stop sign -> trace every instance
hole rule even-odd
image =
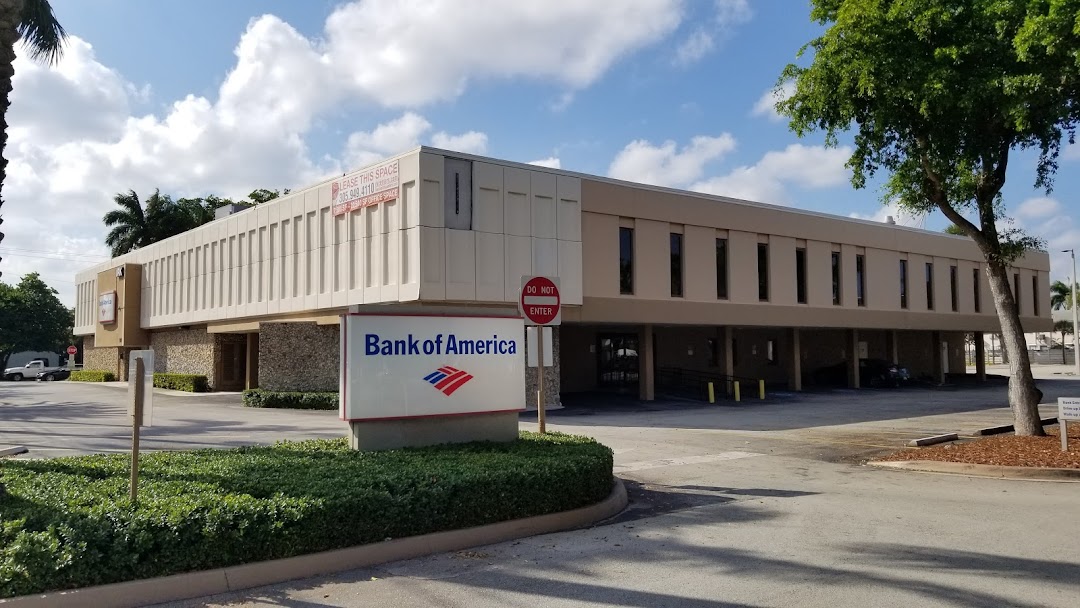
[[[527,324],[540,326],[559,325],[561,321],[561,301],[557,278],[539,276],[535,277],[523,277],[521,290],[519,296],[519,310],[526,320]]]
[[[68,355],[73,355],[77,354],[77,347],[73,345],[72,345],[68,347],[66,351]]]

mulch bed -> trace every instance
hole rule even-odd
[[[1080,423],[1068,424],[1069,452],[1061,451],[1059,426],[1047,427],[1048,437],[1019,437],[1011,435],[994,436],[955,444],[947,444],[925,448],[910,448],[876,459],[880,461],[900,461],[923,460],[990,465],[1080,469]]]

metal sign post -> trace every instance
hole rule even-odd
[[[132,440],[130,486],[130,498],[133,503],[137,500],[139,455],[140,428],[142,423],[144,388],[141,380],[144,372],[144,363],[142,358],[135,358],[133,366],[136,372],[132,395],[131,409],[132,413]]]
[[[537,407],[539,431],[542,434],[546,433],[546,422],[544,392],[544,327],[559,325],[561,321],[561,300],[558,278],[550,277],[533,277],[523,276],[518,300],[519,310],[525,319],[527,326],[536,326],[537,368]]]

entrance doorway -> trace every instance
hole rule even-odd
[[[597,336],[597,368],[598,372],[597,385],[600,389],[631,390],[638,391],[639,374],[638,335],[629,333],[601,334]]]
[[[222,337],[220,344],[221,356],[217,379],[218,379],[216,390],[225,391],[239,391],[245,388],[247,365],[247,337],[242,335],[227,335]]]

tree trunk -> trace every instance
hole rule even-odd
[[[0,56],[0,104],[0,212],[3,205],[3,186],[6,181],[6,167],[8,162],[5,156],[7,140],[8,139],[6,114],[10,105],[10,97],[14,72],[15,46],[19,39],[17,27],[21,19],[24,0],[0,0]],[[4,234],[0,231],[0,244],[3,240]],[[0,214],[0,224],[4,223]]]
[[[1006,266],[999,262],[989,262],[987,272],[990,286],[1001,327],[1002,349],[1006,355],[1010,369],[1009,392],[1009,403],[1014,415],[1015,434],[1022,436],[1045,436],[1037,409],[1042,397],[1042,392],[1036,386],[1031,372],[1029,355],[1015,299],[1011,289]]]

